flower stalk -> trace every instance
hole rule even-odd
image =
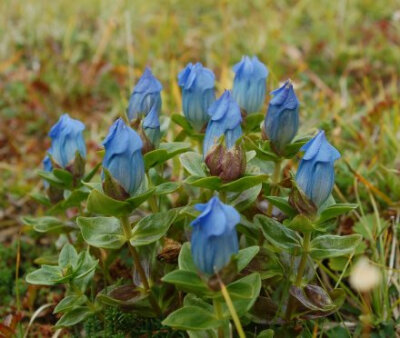
[[[308,256],[310,249],[311,236],[311,232],[306,232],[304,233],[303,244],[303,250],[300,262],[298,268],[296,279],[294,284],[296,287],[300,287],[306,267],[307,263]],[[296,309],[296,305],[294,297],[290,295],[286,313],[286,320],[290,320],[293,313]]]
[[[129,240],[131,231],[131,228],[128,216],[125,215],[121,217],[121,223],[123,227],[124,233],[128,241],[127,240],[128,247],[134,262],[135,268],[137,269],[145,290],[149,295],[149,301],[153,309],[158,316],[162,315],[161,314],[161,310],[158,304],[155,299],[151,293],[150,286],[146,274],[142,265],[140,261],[140,258],[138,253],[134,246],[132,246]]]

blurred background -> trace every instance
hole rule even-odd
[[[269,67],[268,91],[276,88],[281,81],[292,78],[301,104],[301,133],[310,133],[317,128],[325,128],[332,143],[342,151],[343,159],[338,165],[338,186],[336,192],[346,200],[353,201],[371,191],[375,194],[382,212],[389,212],[387,206],[400,198],[398,147],[399,137],[400,1],[391,0],[285,1],[201,0],[197,1],[175,0],[117,0],[113,1],[83,0],[1,0],[0,5],[0,256],[0,274],[0,296],[6,304],[15,292],[14,276],[15,254],[20,249],[27,263],[35,253],[29,238],[22,240],[22,249],[18,248],[15,240],[20,230],[20,216],[27,214],[43,214],[44,210],[29,196],[42,188],[36,172],[50,143],[46,133],[64,111],[81,120],[87,125],[86,137],[89,153],[95,153],[112,120],[125,111],[131,90],[147,65],[164,85],[162,115],[180,112],[180,92],[177,82],[177,73],[189,62],[200,61],[216,73],[218,94],[231,87],[233,76],[232,67],[244,55],[256,55]],[[356,180],[362,192],[354,195]],[[89,159],[96,163],[95,155],[89,155]],[[23,282],[17,287],[27,288]]]

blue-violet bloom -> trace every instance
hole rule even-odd
[[[266,88],[266,82],[269,72],[266,66],[255,56],[251,58],[248,56],[244,56],[240,62],[236,64],[233,68],[235,75],[233,87],[233,96],[241,108],[248,114],[260,111],[265,100]]]
[[[51,147],[48,151],[55,163],[65,169],[75,161],[77,151],[83,159],[86,157],[86,147],[83,135],[83,131],[85,128],[84,124],[78,120],[73,119],[67,114],[63,114],[55,125],[50,129],[49,135],[52,140]]]
[[[194,64],[190,63],[178,74],[178,83],[182,90],[182,100],[183,112],[186,118],[196,131],[200,131],[202,129],[209,119],[207,111],[210,106],[215,100],[215,77],[213,73],[210,69],[206,68],[200,63]]]
[[[210,275],[220,270],[229,263],[232,255],[237,253],[239,248],[236,227],[240,220],[240,215],[233,207],[222,203],[217,197],[213,197],[208,203],[202,204],[198,204],[194,207],[202,213],[190,224],[193,228],[191,239],[191,250],[194,263],[201,272]]]
[[[225,141],[225,145],[228,150],[233,147],[242,134],[241,124],[242,118],[240,108],[232,96],[230,90],[225,90],[221,97],[214,102],[209,108],[208,113],[211,117],[206,130],[203,145],[203,157],[205,157],[214,144],[215,145],[221,136],[224,135]]]
[[[296,176],[296,180],[297,184],[311,201],[319,208],[328,198],[332,191],[334,183],[334,162],[340,158],[340,154],[326,139],[324,131],[320,131],[316,136],[303,146],[300,150],[305,152],[305,153],[300,163]]]
[[[163,87],[159,81],[155,78],[150,69],[151,68],[146,67],[145,71],[134,88],[130,98],[127,113],[130,120],[136,119],[145,116],[153,109],[159,114],[161,109],[161,97],[160,93]]]
[[[133,195],[141,185],[144,178],[144,164],[142,154],[142,148],[143,144],[139,135],[131,128],[125,124],[121,118],[118,118],[111,127],[107,136],[103,142],[105,149],[105,155],[103,161],[103,168],[107,169],[113,179],[115,179],[129,195]]]
[[[292,83],[289,79],[279,88],[271,92],[273,96],[269,104],[267,114],[264,121],[264,129],[266,136],[271,142],[271,146],[278,154],[283,155],[285,147],[292,141],[298,130],[299,122],[299,102],[295,94]]]

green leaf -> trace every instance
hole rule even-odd
[[[359,235],[356,234],[352,235],[345,236],[331,235],[327,235],[319,236],[312,240],[311,245],[311,251],[310,253],[311,257],[317,260],[322,260],[326,258],[330,258],[335,257],[348,255],[353,253],[359,244],[362,238],[363,237]]]
[[[330,220],[357,208],[358,204],[335,204],[333,205],[328,207],[322,211],[318,220],[317,224],[321,224],[329,220]]]
[[[176,329],[189,330],[205,330],[215,328],[220,326],[223,323],[215,317],[212,312],[204,310],[203,308],[195,306],[186,306],[179,309],[170,314],[161,324],[172,327]]]
[[[155,193],[155,188],[150,188],[144,192],[133,196],[124,201],[129,204],[130,207],[129,212],[130,212],[138,207],[143,203],[148,200],[149,197]]]
[[[206,177],[207,175],[206,171],[204,170],[205,168],[205,163],[204,163],[202,155],[198,153],[194,152],[188,152],[179,156],[182,165],[187,171],[190,175],[200,177]]]
[[[46,181],[51,185],[56,187],[62,189],[66,188],[63,182],[54,175],[53,172],[50,172],[42,170],[38,170],[37,173],[38,176],[42,178]]]
[[[59,267],[64,268],[68,265],[73,266],[71,267],[76,267],[78,260],[78,255],[75,249],[71,244],[67,243],[63,246],[58,259],[58,263]]]
[[[81,202],[87,199],[88,195],[89,195],[88,191],[86,191],[82,189],[75,189],[64,199],[66,200],[61,201],[61,205],[60,205],[62,209],[68,209],[68,208],[80,206]],[[86,186],[85,189],[87,189]]]
[[[171,225],[175,220],[179,212],[175,209],[171,209],[171,210],[154,214],[147,216],[139,221],[132,230],[130,242],[134,247],[140,246],[147,245],[156,241],[160,239],[168,230]]]
[[[74,294],[68,296],[64,298],[58,303],[53,312],[54,313],[64,312],[71,309],[76,306],[81,305],[87,301],[87,297],[84,295],[80,295]]]
[[[189,176],[183,183],[198,187],[206,188],[212,190],[217,190],[221,187],[222,181],[219,177],[215,176],[204,177],[194,176]]]
[[[227,286],[227,290],[233,301],[234,306],[238,315],[241,316],[246,314],[251,308],[253,306],[259,295],[261,287],[261,279],[259,273],[253,273],[232,283]],[[224,305],[224,316],[228,317],[230,314],[228,308]]]
[[[237,255],[237,262],[238,272],[239,272],[244,269],[257,254],[260,250],[259,246],[252,246],[241,250],[240,249]]]
[[[94,189],[90,192],[87,203],[87,207],[88,211],[97,214],[112,216],[120,216],[129,213],[131,210],[131,206],[126,201],[122,201],[116,200],[108,196],[102,192],[96,189]]]
[[[301,253],[301,239],[299,235],[294,231],[290,229],[273,219],[262,215],[255,215],[255,221],[261,229],[266,239],[274,246],[278,248],[288,252],[292,254],[297,254],[297,255]]]
[[[178,263],[179,269],[188,271],[197,272],[197,269],[193,261],[193,259],[191,253],[191,247],[189,242],[185,242],[182,246],[179,255],[178,259]]]
[[[73,183],[73,175],[68,171],[63,169],[55,168],[57,169],[53,169],[53,174],[56,178],[62,182],[65,187],[71,187]]]
[[[88,306],[79,306],[65,313],[58,321],[55,326],[58,327],[67,327],[75,325],[83,321],[84,320],[92,313]]]
[[[286,198],[275,196],[266,196],[266,198],[271,204],[279,209],[285,214],[290,217],[294,217],[297,213],[297,211],[291,206]]]
[[[230,203],[236,210],[241,211],[245,210],[255,202],[262,189],[262,186],[263,185],[259,184],[255,186],[240,193],[231,200],[230,199]]]
[[[96,268],[98,264],[98,260],[94,259],[90,254],[88,249],[79,254],[77,268],[74,272],[73,284],[77,287],[84,293],[87,287],[87,286],[93,277]]]
[[[152,167],[159,165],[179,154],[187,151],[191,149],[190,144],[182,142],[170,142],[166,143],[161,143],[158,149],[149,152],[144,155],[145,168],[147,170]]]
[[[160,184],[155,187],[155,194],[159,196],[169,194],[177,190],[181,187],[181,183],[179,182],[167,182]]]
[[[162,279],[163,282],[173,284],[179,289],[183,291],[200,295],[210,295],[211,292],[206,285],[200,278],[197,273],[191,271],[179,270],[175,270],[165,275]]]
[[[171,120],[175,123],[182,127],[187,133],[189,135],[196,133],[195,131],[187,120],[183,115],[178,114],[174,114],[171,116]]]
[[[63,228],[65,227],[65,226],[61,220],[55,217],[50,216],[36,217],[38,218],[32,217],[27,217],[22,217],[22,219],[23,223],[27,225],[32,226],[35,231],[43,233],[48,232],[57,232]]]
[[[77,217],[77,223],[81,230],[84,240],[90,245],[96,247],[108,249],[120,249],[126,240],[122,227],[118,218],[112,217]]]
[[[85,176],[84,177],[82,180],[84,182],[89,182],[95,175],[100,167],[101,167],[102,163],[101,162],[99,163]]]
[[[255,272],[231,283],[226,287],[232,299],[252,299],[255,301],[259,294],[261,286],[261,279],[259,273]]]
[[[267,329],[262,331],[257,335],[257,338],[273,338],[274,336],[274,331],[271,329]]]
[[[190,293],[185,296],[183,305],[186,306],[196,306],[202,308],[207,311],[213,312],[214,311],[213,306],[195,295]]]
[[[30,196],[36,201],[48,207],[51,207],[52,205],[52,204],[48,198],[48,197],[42,194],[38,193],[31,193]]]
[[[26,281],[31,284],[38,285],[54,285],[60,283],[63,279],[62,269],[61,268],[57,266],[43,265],[41,268],[30,273],[26,276]]]
[[[248,114],[245,118],[244,123],[243,123],[245,131],[258,131],[260,130],[260,126],[265,117],[266,116],[262,113],[251,113],[253,114]]]
[[[224,191],[241,192],[242,192],[255,186],[263,182],[268,179],[269,175],[257,175],[255,176],[245,176],[238,179],[234,181],[221,185],[220,189]]]
[[[302,146],[308,142],[311,138],[312,137],[306,136],[304,137],[299,138],[294,142],[292,143],[287,145],[284,150],[285,158],[291,158],[295,156],[299,151]]]

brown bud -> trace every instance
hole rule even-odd
[[[223,145],[221,144],[217,144],[213,146],[212,146],[210,150],[207,154],[205,158],[205,162],[210,171],[211,175],[215,176],[219,176],[222,170],[221,165],[222,167],[222,162],[225,150]]]
[[[123,187],[113,178],[107,169],[103,168],[104,175],[104,179],[102,184],[103,190],[107,195],[114,199],[119,200],[125,200],[130,197],[129,193],[127,193]]]
[[[289,204],[299,212],[299,213],[311,216],[315,215],[318,209],[317,207],[304,193],[295,183],[296,182],[292,181],[293,184],[292,189],[289,195]]]
[[[211,175],[215,176],[219,176],[224,182],[229,182],[237,179],[243,175],[245,171],[246,167],[246,157],[245,153],[243,149],[240,145],[236,145],[228,150],[221,144],[217,144],[212,147],[210,151],[206,154],[205,162],[210,171]]]
[[[173,264],[177,262],[181,247],[180,243],[174,240],[169,238],[165,238],[164,246],[163,247],[161,251],[157,256],[158,261],[166,262],[170,264]]]
[[[238,145],[225,152],[222,161],[220,178],[225,182],[232,181],[239,178],[244,174],[246,167],[246,155],[242,147]]]

